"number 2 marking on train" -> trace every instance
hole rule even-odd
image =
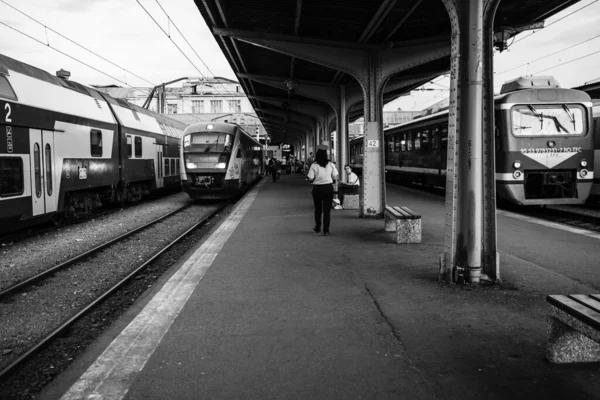
[[[5,103],[5,107],[4,107],[7,111],[5,119],[5,122],[12,122],[12,119],[10,118],[11,112],[11,108],[9,103]]]

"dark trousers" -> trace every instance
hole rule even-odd
[[[272,167],[271,169],[271,173],[273,182],[275,182],[277,178],[277,171],[275,167]]]
[[[331,184],[326,184],[324,185],[313,185],[312,193],[315,210],[314,216],[316,228],[320,229],[322,225],[324,232],[329,232],[330,224],[330,217],[334,194],[333,185]],[[323,224],[321,224],[321,214],[323,217]]]

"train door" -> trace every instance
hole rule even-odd
[[[30,129],[30,152],[31,156],[30,160],[32,203],[32,216],[42,215],[48,213],[56,211],[57,207],[58,188],[54,163],[55,159],[54,142],[54,132]]]
[[[164,167],[163,150],[163,146],[155,143],[156,149],[156,153],[155,151],[156,157],[155,161],[156,169],[156,187],[161,189],[164,185]]]

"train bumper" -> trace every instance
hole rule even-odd
[[[508,201],[514,204],[523,205],[538,205],[559,204],[563,204],[567,205],[572,204],[582,204],[586,202],[590,194],[592,186],[592,180],[577,181],[577,194],[575,197],[543,198],[527,199],[525,193],[525,187],[523,183],[503,182],[497,182],[496,188],[497,192],[497,197]]]
[[[239,182],[236,180],[228,181],[224,181],[222,187],[217,188],[194,184],[190,181],[184,179],[182,182],[183,191],[187,193],[191,199],[227,199],[239,193]]]

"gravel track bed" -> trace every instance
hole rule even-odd
[[[159,216],[175,210],[192,201],[184,192],[162,198],[148,202],[83,223],[56,230],[48,233],[9,245],[3,243],[0,249],[0,290],[4,289],[48,269],[50,267],[61,263],[98,245],[151,221]]]
[[[104,292],[111,287],[153,255],[162,247],[177,237],[204,216],[214,210],[215,206],[202,206],[196,205],[122,241],[74,266],[58,272],[39,285],[31,288],[25,292],[10,297],[0,304],[0,339],[0,368],[5,367],[50,332],[55,329]],[[101,240],[89,242],[89,249],[107,238],[118,236],[115,232],[110,232],[110,223]],[[149,221],[157,217],[159,211],[155,210],[147,215]],[[168,211],[172,206],[172,201],[171,205],[165,204],[160,212]],[[141,216],[135,219],[136,226],[142,225]],[[84,249],[77,247],[67,258]],[[126,221],[118,220],[125,226]],[[74,234],[84,234],[82,230]],[[177,204],[175,209],[182,205]]]

